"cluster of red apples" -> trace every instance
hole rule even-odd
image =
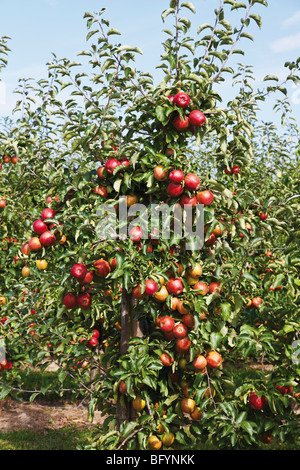
[[[188,130],[194,130],[194,128],[202,127],[206,121],[206,117],[202,111],[198,110],[194,110],[189,113],[189,115],[182,118],[180,114],[179,114],[173,119],[172,123],[176,130],[181,131]],[[183,92],[178,92],[177,94],[168,96],[169,101],[175,106],[182,109],[186,110],[189,106],[191,102],[189,95]]]
[[[174,169],[170,172],[161,165],[157,165],[154,169],[154,177],[157,181],[162,182],[168,180],[167,192],[170,197],[180,197],[180,204],[183,208],[186,205],[195,206],[198,204],[202,204],[206,206],[211,204],[214,198],[213,193],[209,190],[205,190],[199,191],[201,184],[199,177],[193,173],[184,174],[182,170],[178,169]],[[168,149],[167,152],[173,149]]]
[[[39,250],[43,247],[50,247],[56,243],[56,237],[52,230],[56,225],[52,222],[48,222],[48,219],[53,219],[57,213],[50,207],[43,209],[40,219],[35,220],[33,223],[33,230],[35,235],[31,238],[28,242],[24,243],[21,250],[23,254],[29,256],[31,252],[35,252]]]

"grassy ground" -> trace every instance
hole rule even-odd
[[[78,430],[74,429],[53,430],[45,430],[41,432],[36,432],[25,430],[16,431],[14,432],[0,433],[0,451],[3,450],[76,450],[85,446],[91,443],[92,432],[88,430]]]

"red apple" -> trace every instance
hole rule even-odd
[[[190,96],[183,92],[178,92],[174,97],[173,104],[177,105],[177,106],[182,108],[186,108],[188,107],[190,102]]]
[[[27,256],[29,256],[31,252],[31,250],[29,246],[29,243],[27,242],[25,243],[24,243],[21,249],[22,253]]]
[[[212,293],[216,292],[220,293],[222,292],[222,288],[220,288],[220,284],[216,282],[213,282],[209,284],[209,292]]]
[[[33,224],[33,229],[36,234],[40,234],[39,235],[48,230],[48,228],[46,224],[40,219],[37,219]]]
[[[146,294],[144,291],[142,294],[142,288],[141,284],[138,284],[137,286],[133,288],[132,294],[134,298],[139,300],[143,299],[146,295]]]
[[[200,187],[201,183],[199,178],[196,174],[190,173],[186,175],[184,180],[185,186],[186,189],[191,190],[198,190]]]
[[[40,236],[40,240],[41,244],[45,246],[49,246],[53,245],[56,241],[56,239],[55,235],[50,232],[52,231],[44,231]]]
[[[213,350],[211,351],[209,351],[206,357],[206,360],[208,365],[213,368],[217,368],[220,367],[223,361],[222,357],[217,351]]]
[[[206,206],[211,204],[212,203],[214,198],[213,193],[209,190],[206,190],[198,192],[197,196],[197,200],[199,204],[202,204]]]
[[[120,166],[120,162],[119,160],[114,158],[111,158],[107,160],[105,164],[105,170],[108,172],[106,173],[112,174],[116,167]]]
[[[167,179],[168,175],[168,171],[167,169],[166,171],[162,165],[157,165],[154,169],[154,178],[159,181],[164,181]]]
[[[108,192],[106,187],[104,186],[98,186],[98,187],[94,189],[94,193],[97,194],[98,194],[104,197],[105,198],[109,197],[108,196]]]
[[[289,391],[289,387],[285,386],[275,386],[276,389],[283,395],[287,394]]]
[[[189,313],[187,313],[182,316],[182,320],[183,324],[187,326],[189,328],[193,328],[195,325],[195,320],[193,314]]]
[[[262,303],[262,299],[260,297],[256,297],[252,299],[252,305],[255,307],[259,307]]]
[[[180,324],[175,325],[173,329],[173,333],[176,338],[182,338],[186,336],[188,332],[187,326],[182,323],[178,323]]]
[[[216,237],[214,233],[213,232],[205,242],[205,244],[204,242],[205,246],[212,246],[214,245],[216,241]]]
[[[175,322],[173,318],[169,316],[165,316],[161,318],[159,322],[159,325],[162,331],[165,333],[173,332],[173,329],[175,325]]]
[[[122,157],[120,160],[120,165],[123,166],[130,166],[131,163],[129,159],[125,157]]]
[[[188,118],[191,125],[197,127],[201,127],[205,124],[206,120],[204,113],[199,110],[193,110],[190,114]]]
[[[71,275],[77,279],[81,280],[84,279],[87,273],[87,268],[85,264],[81,263],[76,263],[78,264],[73,265],[71,269]]]
[[[231,168],[231,173],[234,174],[238,174],[240,170],[239,166],[235,165]]]
[[[194,366],[196,370],[202,370],[207,366],[207,362],[206,358],[202,355],[201,356],[200,354],[196,356],[193,361],[193,366]]]
[[[103,259],[100,259],[93,263],[96,270],[95,273],[98,277],[105,277],[111,272],[111,268],[109,263],[107,260]]]
[[[185,117],[183,120],[179,114],[173,121],[173,126],[179,131],[186,130],[189,126],[189,121],[188,117]]]
[[[259,397],[254,393],[256,392],[252,392],[250,396],[249,401],[250,407],[256,410],[261,410],[266,406],[268,402],[266,397],[262,395],[263,396]]]
[[[79,283],[82,285],[90,284],[93,280],[93,273],[92,271],[88,271],[86,275],[83,279],[78,279]]]
[[[39,238],[37,237],[33,237],[29,240],[28,244],[31,251],[39,251],[37,250],[41,249],[42,245]]]
[[[80,308],[85,309],[90,307],[91,303],[91,297],[89,293],[80,293],[77,297],[77,303]]]
[[[66,294],[63,299],[63,304],[67,307],[65,308],[71,309],[75,308],[77,305],[77,299],[76,295],[70,292]]]
[[[157,292],[158,288],[158,287],[157,283],[153,280],[151,279],[149,279],[145,281],[145,293],[148,295],[153,295]]]
[[[90,347],[94,347],[98,345],[98,339],[96,337],[92,336],[87,343],[87,346]]]
[[[184,286],[182,280],[179,278],[171,278],[167,283],[167,285],[166,286],[169,293],[174,295],[176,296],[183,292],[184,288]]]
[[[125,382],[121,380],[119,384],[118,389],[121,394],[125,394],[127,390],[127,386]]]
[[[169,354],[164,352],[164,353],[161,354],[160,359],[163,365],[166,366],[171,366],[174,361],[174,360]]]
[[[175,347],[176,351],[180,353],[184,353],[188,351],[190,347],[191,343],[190,339],[186,336],[185,337],[176,339]]]
[[[143,231],[141,227],[137,226],[135,227],[133,227],[129,232],[130,237],[132,241],[137,243],[138,242],[140,241],[143,235]]]
[[[56,213],[53,209],[49,208],[45,208],[42,212],[41,216],[41,220],[43,221],[47,219],[50,219],[55,217]]]
[[[197,204],[197,199],[195,195],[191,196],[187,195],[189,194],[185,194],[183,195],[182,195],[180,200],[180,204],[183,208],[186,205],[195,207]]]
[[[177,197],[181,195],[183,192],[183,186],[179,183],[170,182],[167,188],[167,190],[168,194],[173,197]]]
[[[169,179],[173,182],[177,183],[181,183],[184,179],[184,174],[181,170],[175,169],[176,170],[172,170],[169,175]]]

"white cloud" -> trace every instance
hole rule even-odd
[[[286,19],[283,23],[283,27],[286,28],[287,28],[295,24],[300,22],[300,10],[298,10],[290,17]]]
[[[278,53],[290,51],[297,49],[300,50],[300,32],[296,34],[283,37],[280,38],[270,44],[270,48],[274,53]]]

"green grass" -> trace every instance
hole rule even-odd
[[[92,442],[92,430],[79,430],[75,428],[66,428],[61,430],[45,430],[40,432],[36,432],[25,430],[21,430],[12,432],[0,433],[0,451],[5,450],[77,450],[78,448],[82,448]]]

